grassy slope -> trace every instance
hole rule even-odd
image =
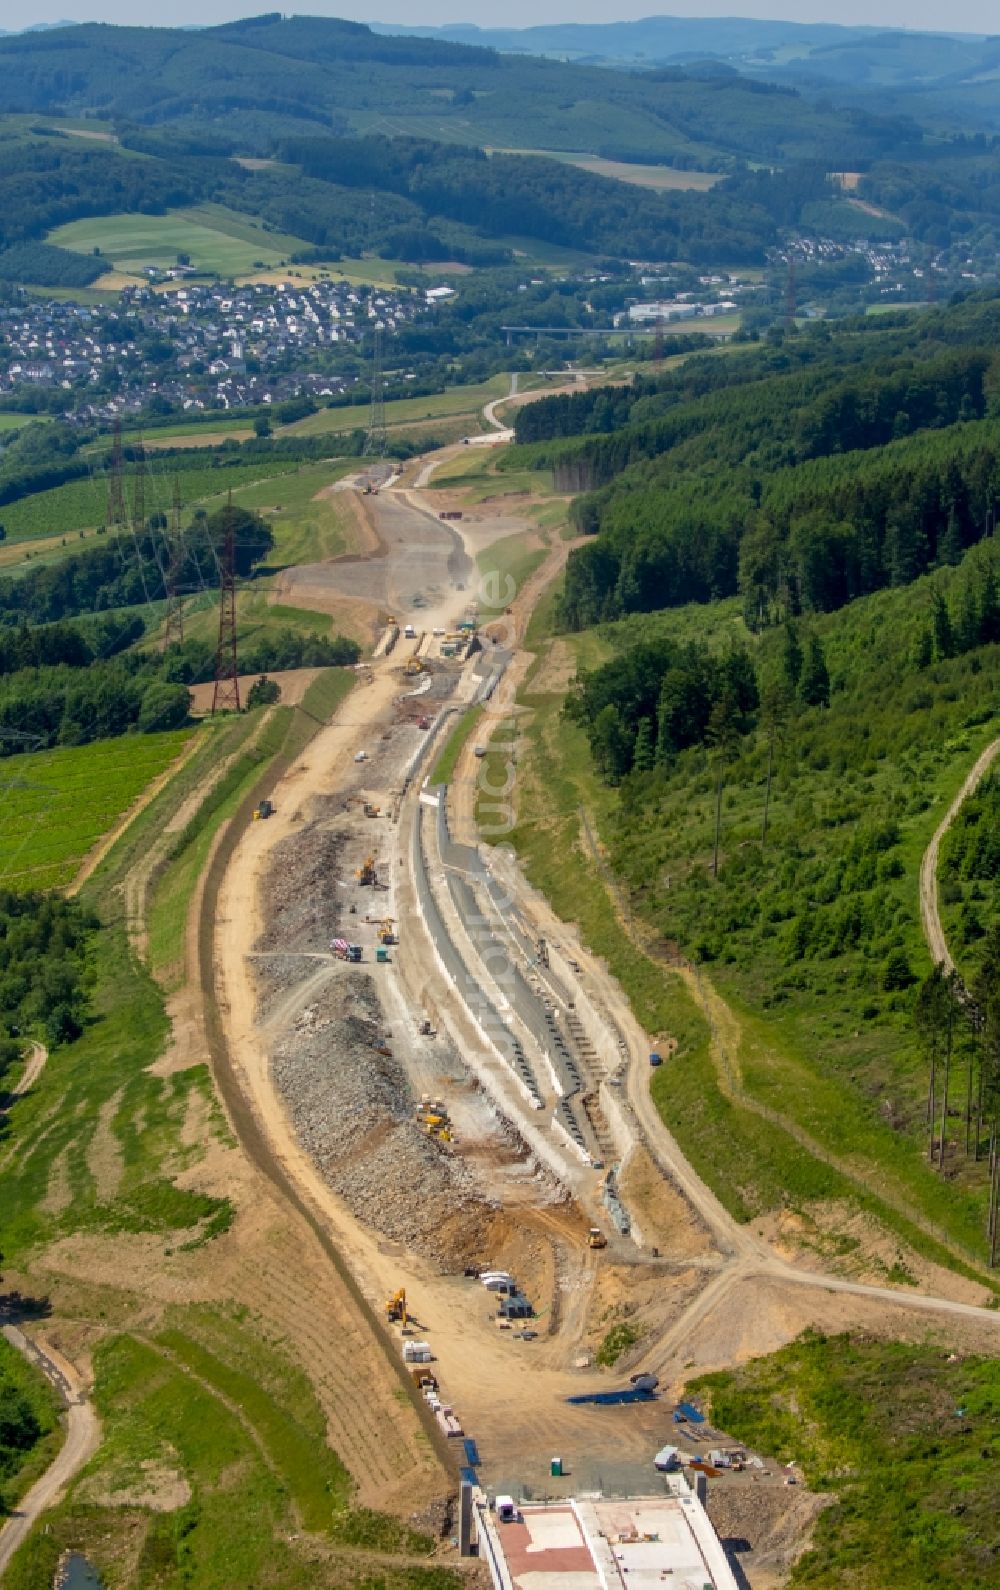
[[[30,496],[5,506],[2,511],[8,541],[14,541],[60,534],[72,537],[81,530],[97,528],[105,522],[107,510],[107,482],[102,474],[94,474]],[[199,461],[181,471],[180,479],[183,502],[187,511],[199,504],[210,506],[232,489],[235,496],[239,489],[254,482],[294,472],[296,465],[287,460],[269,458],[215,469]],[[155,463],[147,470],[146,487],[146,512],[170,512],[174,474],[157,470]]]
[[[835,1495],[835,1503],[820,1515],[810,1550],[793,1567],[789,1584],[827,1590],[864,1590],[877,1583],[882,1590],[943,1584],[983,1587],[996,1585],[994,1452],[1000,1433],[1000,1372],[994,1359],[969,1358],[950,1361],[938,1346],[916,1347],[872,1340],[808,1335],[775,1354],[734,1370],[704,1377],[687,1389],[709,1397],[713,1422],[760,1452],[800,1464],[811,1487]]]
[[[509,378],[505,375],[497,375],[482,383],[452,387],[445,392],[388,401],[385,405],[386,425],[391,426],[477,413],[490,400],[505,395],[509,388]],[[366,408],[355,406],[323,409],[286,428],[284,434],[322,435],[331,432],[343,432],[366,427],[368,416]]]
[[[442,750],[432,770],[430,781],[433,784],[448,782],[452,777],[461,752],[483,718],[483,707],[469,709],[462,714]]]
[[[181,753],[192,731],[182,730],[169,733],[126,737],[80,747],[6,758],[0,767],[0,777],[7,786],[0,816],[0,882],[4,887],[25,888],[61,887],[70,881],[92,846],[107,833],[153,780]]]
[[[981,748],[994,734],[991,723],[1000,703],[990,659],[959,658],[903,679],[908,640],[926,617],[928,581],[902,591],[883,593],[818,622],[836,686],[829,711],[806,712],[789,724],[777,761],[767,853],[761,858],[759,843],[765,764],[764,744],[753,740],[730,772],[724,804],[723,856],[719,884],[708,878],[713,826],[713,774],[703,753],[685,755],[662,786],[654,781],[607,831],[616,865],[641,895],[644,910],[660,933],[703,962],[739,1019],[743,1032],[730,1041],[730,1061],[749,1096],[798,1124],[842,1164],[850,1163],[898,1204],[908,1204],[970,1251],[981,1251],[982,1176],[953,1156],[950,1185],[929,1171],[922,1156],[925,1071],[912,1018],[912,993],[884,991],[880,977],[890,950],[902,949],[916,978],[931,970],[919,923],[917,880],[921,856],[941,814]],[[796,915],[825,926],[849,908],[880,925],[856,947],[811,946],[801,958],[789,948]],[[862,886],[852,876],[858,843],[887,823],[897,824],[898,842],[879,852]],[[777,635],[763,638],[764,666],[781,642]],[[732,616],[725,607],[713,622],[727,628]],[[661,614],[665,630],[676,621]]]
[[[547,556],[546,547],[533,544],[534,538],[526,534],[518,533],[498,540],[478,555],[476,560],[479,572],[479,595],[484,615],[488,616],[490,612],[501,612],[512,603],[516,596]]]
[[[226,277],[247,273],[257,265],[272,266],[309,245],[293,236],[269,232],[246,215],[208,204],[158,215],[122,214],[89,218],[68,223],[48,235],[48,243],[88,256],[97,248],[119,270],[134,274],[146,266],[175,266],[179,252],[187,253],[196,270]]]

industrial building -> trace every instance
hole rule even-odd
[[[473,1491],[472,1510],[480,1558],[488,1564],[496,1590],[644,1590],[667,1583],[675,1590],[736,1590],[737,1582],[721,1544],[699,1498],[682,1477],[670,1477],[664,1494],[628,1499],[587,1498],[518,1506],[510,1497],[497,1497],[492,1505],[480,1491]]]

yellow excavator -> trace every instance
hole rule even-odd
[[[391,945],[397,942],[394,927],[394,918],[388,917],[379,921],[378,932],[378,936],[381,943],[385,945]]]
[[[405,1289],[400,1288],[394,1295],[387,1299],[386,1306],[386,1316],[389,1323],[400,1323],[405,1329],[408,1319]]]
[[[377,863],[375,855],[368,855],[356,875],[361,886],[373,886],[376,882],[376,869]]]

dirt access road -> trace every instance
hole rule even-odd
[[[45,1510],[58,1500],[70,1481],[96,1451],[100,1440],[100,1425],[94,1410],[86,1395],[86,1388],[70,1364],[39,1338],[28,1338],[16,1325],[7,1324],[2,1327],[4,1337],[48,1378],[66,1405],[66,1437],[55,1459],[25,1495],[0,1531],[0,1579],[11,1559]]]
[[[1000,738],[986,747],[976,761],[934,833],[922,859],[919,882],[921,915],[924,934],[933,961],[949,973],[955,970],[953,959],[949,951],[940,918],[937,876],[940,845],[945,834],[954,821],[964,802],[972,795],[1000,752]]]
[[[100,1425],[92,1405],[88,1400],[85,1383],[70,1364],[38,1337],[29,1338],[13,1322],[2,1326],[3,1335],[10,1344],[41,1371],[55,1388],[66,1406],[66,1433],[64,1442],[54,1460],[26,1494],[0,1531],[0,1579],[9,1562],[44,1510],[57,1500],[69,1482],[97,1449],[100,1437]],[[8,1096],[9,1105],[15,1103],[33,1089],[48,1059],[48,1049],[35,1041],[18,1084]]]

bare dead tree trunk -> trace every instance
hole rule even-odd
[[[992,1264],[996,1240],[997,1187],[996,1172],[996,1120],[995,1116],[991,1126],[988,1149],[988,1167],[989,1189],[987,1228],[988,1243]]]
[[[977,1099],[977,1117],[975,1151],[975,1160],[978,1164],[981,1154],[981,1148],[983,1125],[984,1084],[984,1068],[982,1051],[980,1047]],[[979,1036],[981,1044],[982,1036],[980,1032]]]
[[[936,1093],[937,1048],[936,1042],[931,1051],[931,1061],[927,1109],[928,1137],[928,1153],[929,1161],[933,1164],[935,1152],[935,1115]]]
[[[969,1042],[967,1053],[967,1081],[965,1151],[966,1158],[969,1157],[971,1145],[971,1133],[973,1109],[973,1074],[975,1051],[975,1042]]]
[[[953,1032],[953,1003],[949,1008],[941,1116],[938,1165],[939,1171],[943,1174],[944,1168],[946,1133],[946,1127]]]

